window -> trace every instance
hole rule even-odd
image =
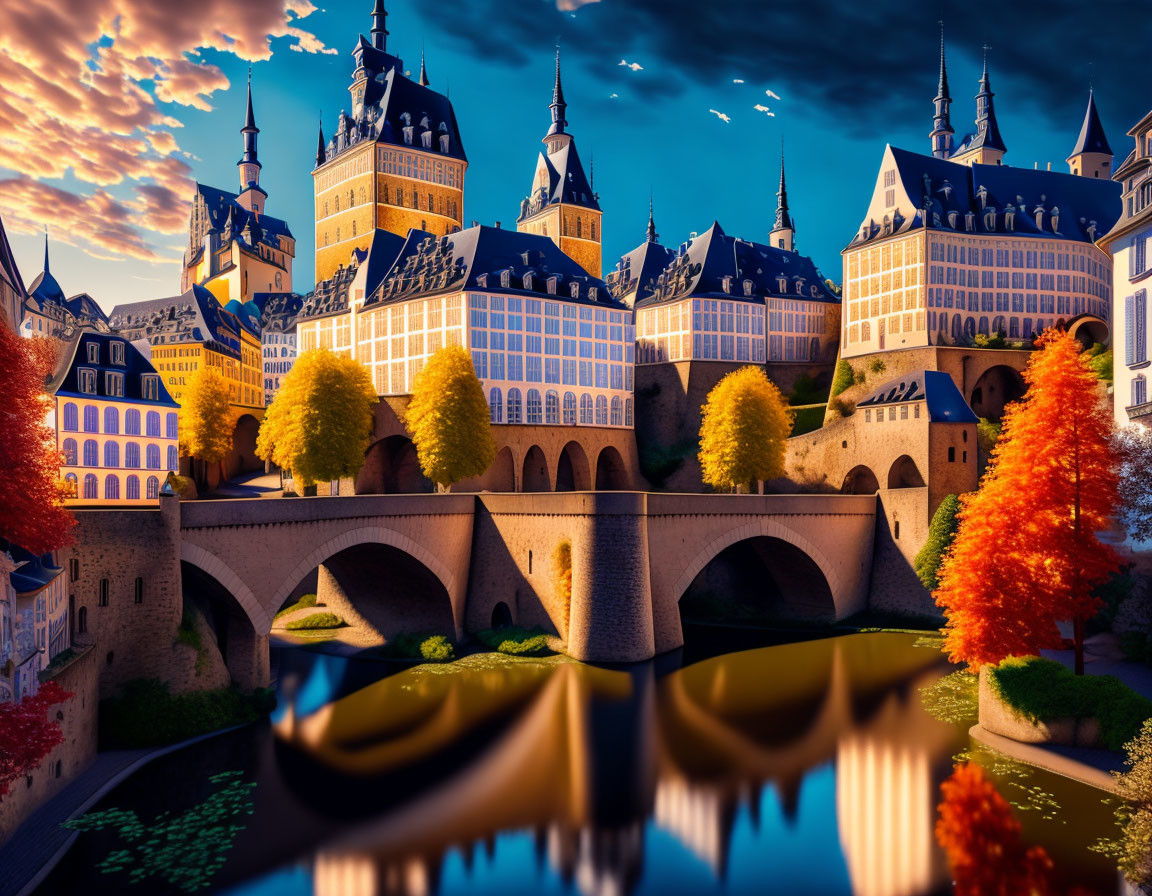
[[[104,410],[104,432],[107,434],[118,434],[119,430],[119,416],[117,408],[109,406]]]
[[[502,423],[503,412],[502,403],[502,391],[498,388],[492,388],[489,394],[490,416],[491,423]]]
[[[63,445],[64,464],[68,466],[75,466],[77,462],[78,445],[75,439],[69,438],[64,440]]]
[[[585,393],[580,396],[580,423],[583,425],[590,425],[594,423],[593,410],[593,400],[589,394]]]
[[[99,465],[98,443],[94,440],[90,439],[84,442],[83,457],[83,465],[94,467]]]
[[[607,398],[602,395],[596,396],[595,407],[595,421],[596,425],[604,426],[608,425],[608,405]]]
[[[86,346],[87,350],[87,357],[88,363],[96,365],[100,364],[100,347],[98,342],[93,341],[89,341]]]
[[[124,375],[119,372],[106,371],[105,376],[105,394],[111,397],[124,397]]]
[[[577,421],[577,412],[576,397],[574,393],[570,392],[565,392],[563,402],[563,423],[566,425],[574,425]]]
[[[147,481],[147,487],[146,498],[149,500],[154,500],[158,499],[159,493],[159,482],[158,478],[154,476],[150,476]]]
[[[614,426],[623,426],[623,408],[620,396],[613,396],[611,403],[611,411],[610,424]]]
[[[154,444],[148,444],[146,451],[147,468],[157,470],[161,468],[160,447]]]
[[[948,447],[948,462],[955,462],[955,447]]]
[[[104,443],[104,466],[110,468],[119,468],[119,444],[113,441],[108,441]]]
[[[84,407],[84,431],[92,433],[99,432],[99,414],[98,410],[95,406],[89,405]]]
[[[167,447],[167,469],[173,472],[178,472],[179,468],[178,450],[174,444]]]
[[[148,411],[146,418],[146,434],[150,437],[161,437],[161,426],[159,413],[155,411]]]
[[[87,607],[81,607],[78,612],[77,617],[77,634],[86,634],[88,626],[87,611]]]
[[[634,424],[634,412],[633,399],[629,398],[624,401],[624,425],[631,428]]]
[[[63,414],[63,418],[64,422],[63,427],[65,431],[78,431],[78,411],[77,406],[73,403],[69,402],[64,405]]]
[[[125,468],[136,469],[140,468],[141,464],[140,445],[137,443],[131,442],[126,444],[125,449]]]
[[[105,500],[119,500],[119,480],[117,476],[113,474],[108,474],[105,479],[105,492],[104,496]]]
[[[134,604],[142,604],[144,595],[144,580],[140,577],[136,577],[134,585]]]
[[[529,389],[527,393],[527,424],[538,424],[542,423],[542,405],[540,392],[535,389]]]
[[[78,368],[77,376],[78,378],[78,384],[80,391],[89,394],[96,394],[96,371],[90,368]]]
[[[178,438],[178,415],[174,412],[169,412],[166,416],[166,437],[174,440]]]
[[[1147,383],[1146,379],[1143,375],[1139,375],[1132,380],[1131,387],[1131,401],[1130,406],[1137,406],[1147,403]]]
[[[140,484],[139,477],[133,474],[128,477],[126,483],[126,494],[125,496],[127,500],[139,500],[140,496]]]
[[[135,409],[128,409],[125,414],[125,434],[130,435],[141,435],[141,418],[139,410]]]
[[[118,366],[125,366],[125,344],[122,342],[110,342],[111,364]]]
[[[513,388],[508,390],[507,401],[507,422],[510,424],[518,424],[522,422],[522,395],[519,389]]]
[[[107,607],[109,604],[109,580],[106,578],[102,578],[99,583],[98,602],[98,607]]]

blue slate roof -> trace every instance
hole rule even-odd
[[[728,236],[715,221],[709,230],[693,239],[677,253],[651,286],[651,293],[643,301],[637,300],[636,307],[696,297],[718,298],[760,303],[770,296],[810,301],[840,302],[830,291],[811,259],[798,253]]]
[[[224,308],[208,290],[196,284],[182,295],[115,306],[109,317],[109,327],[132,341],[145,339],[152,345],[191,343],[205,343],[211,348],[240,360],[240,331],[247,326],[236,315]]]
[[[350,292],[352,284],[362,267],[367,265],[364,278],[366,298],[372,295],[396,260],[406,243],[405,238],[388,231],[376,229],[367,249],[353,249],[349,266],[341,268],[330,278],[317,284],[315,289],[305,297],[297,316],[300,321],[333,316],[347,312],[350,304]]]
[[[66,300],[65,305],[72,314],[82,321],[94,321],[107,322],[107,317],[97,302],[88,293],[82,293]]]
[[[86,329],[80,331],[64,346],[59,364],[49,380],[46,390],[49,394],[148,404],[159,407],[177,407],[153,366],[126,336]],[[79,390],[77,371],[80,367],[97,371],[95,395]],[[124,373],[124,396],[108,395],[105,371]],[[142,375],[157,374],[159,381],[159,400],[143,398]],[[121,342],[124,346],[124,366],[113,364],[109,345]],[[99,345],[99,362],[94,364],[88,360],[89,345],[94,343]]]
[[[479,225],[441,237],[412,229],[400,254],[380,285],[365,302],[365,306],[468,290],[514,294],[621,309],[626,307],[613,297],[604,281],[590,276],[549,238],[539,235]],[[554,291],[549,292],[549,280],[554,281]]]
[[[281,292],[277,293],[254,293],[252,300],[260,311],[260,319],[261,333],[289,331],[295,329],[296,319],[305,301],[305,296],[290,292]]]
[[[1090,91],[1087,109],[1077,141],[1071,155],[1075,155],[1086,152],[1112,155],[1094,100],[1094,93]]]
[[[978,419],[963,397],[949,373],[924,369],[910,372],[881,386],[856,404],[857,409],[920,401],[926,401],[929,419],[933,422],[977,423]]]
[[[196,188],[198,197],[203,198],[209,221],[209,232],[219,232],[226,243],[236,240],[250,249],[261,244],[280,251],[280,238],[294,239],[289,227],[285,221],[266,214],[254,215],[238,203],[238,194],[197,183]],[[187,265],[196,264],[203,251],[203,246],[198,246],[188,260]]]
[[[606,278],[609,287],[615,297],[622,300],[627,296],[632,295],[634,305],[650,297],[654,292],[657,278],[676,258],[674,251],[654,241],[646,241],[635,249],[621,257],[616,267]]]
[[[1121,212],[1121,185],[1109,180],[1082,177],[1066,173],[995,165],[965,165],[889,146],[896,168],[898,181],[917,209],[913,217],[894,216],[892,233],[900,233],[921,227],[959,232],[1036,235],[1057,239],[1092,242],[1111,229]],[[853,245],[885,235],[879,221],[866,222],[852,240]],[[1009,229],[1006,214],[1010,209],[1014,221]],[[973,215],[971,231],[967,229],[967,214]]]
[[[63,572],[63,568],[56,565],[52,554],[36,555],[19,546],[12,544],[6,540],[0,539],[0,552],[7,552],[18,567],[9,574],[10,584],[18,597],[29,597],[41,591]]]

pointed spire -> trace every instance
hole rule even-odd
[[[595,180],[594,151],[590,155],[590,170],[589,174],[590,180],[590,189],[593,194],[595,193],[595,185],[594,187]]]
[[[49,272],[49,259],[48,236],[47,228],[45,228],[44,235],[44,256],[43,269],[45,273]]]
[[[253,165],[259,170],[260,166],[257,155],[257,137],[259,130],[255,123],[252,95],[251,68],[249,68],[247,91],[247,98],[245,122],[242,131],[244,152],[238,166]],[[243,187],[248,181],[257,179],[250,176],[245,179],[246,172],[241,168],[241,183]],[[249,176],[253,172],[247,172]]]
[[[567,123],[565,119],[566,107],[562,89],[560,62],[560,50],[558,45],[556,51],[556,68],[553,98],[550,108],[552,113],[552,125],[549,131],[549,135],[564,133]]]
[[[318,133],[318,139],[316,155],[316,166],[318,167],[326,162],[326,145],[322,125],[322,112],[319,120]]]
[[[993,103],[994,94],[991,89],[988,71],[988,52],[991,48],[985,44],[984,49],[984,62],[979,91],[976,96],[977,104],[977,115],[976,119],[977,133],[972,145],[997,150],[1003,153],[1006,149],[999,131]]]
[[[419,79],[418,83],[422,86],[429,86],[429,80],[426,69],[425,60],[425,51],[422,43],[421,54],[421,62]]]
[[[773,228],[770,238],[774,246],[790,251],[794,251],[794,224],[789,212],[786,184],[783,144],[783,138],[781,142],[780,177],[777,195],[778,200]]]
[[[933,101],[935,108],[932,131],[930,135],[933,155],[938,158],[948,158],[952,151],[954,131],[950,124],[950,111],[951,99],[947,79],[943,21],[940,21],[940,68],[937,94]]]
[[[657,243],[659,239],[654,222],[653,200],[650,193],[649,216],[646,233],[646,241],[650,243]]]
[[[372,14],[373,25],[370,33],[373,47],[382,51],[386,51],[386,40],[389,33],[386,27],[386,19],[388,14],[384,5],[384,0],[375,0],[374,8]]]
[[[1094,99],[1094,91],[1090,89],[1088,104],[1075,147],[1072,152],[1072,157],[1085,152],[1113,155],[1107,140],[1097,109]]]
[[[942,20],[940,23],[940,68],[938,86],[938,97],[951,101],[947,78],[945,52],[944,25]]]
[[[247,104],[246,117],[243,131],[250,131],[258,132],[259,130],[255,125],[252,97],[252,71],[250,65],[248,71],[247,94]]]

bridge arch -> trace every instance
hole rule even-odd
[[[229,591],[247,615],[256,632],[265,635],[271,630],[272,620],[275,609],[269,610],[260,603],[251,590],[237,574],[215,555],[192,543],[182,539],[180,560],[199,569],[216,580],[222,587]]]
[[[874,472],[867,465],[857,465],[847,473],[840,490],[844,494],[864,495],[873,494],[879,491],[879,481]]]
[[[678,602],[704,568],[728,548],[739,543],[762,537],[784,542],[797,550],[815,565],[823,576],[838,617],[851,594],[842,581],[834,565],[821,549],[808,539],[785,526],[771,519],[762,519],[756,522],[750,522],[719,535],[697,553],[685,567],[673,586],[673,598]]]
[[[888,475],[888,488],[893,489],[925,487],[925,482],[914,460],[909,455],[905,454],[895,460],[890,468]]]

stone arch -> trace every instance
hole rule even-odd
[[[491,616],[490,625],[492,629],[506,628],[511,627],[514,623],[512,612],[507,603],[503,601],[498,601],[494,607]]]
[[[543,451],[538,445],[532,445],[525,454],[522,469],[521,492],[544,492],[551,491],[551,483],[549,477],[548,464]]]
[[[1006,405],[1021,398],[1025,393],[1025,384],[1019,371],[1007,364],[995,364],[984,370],[974,383],[968,397],[969,404],[976,416],[991,419],[1000,419]]]
[[[1070,320],[1065,327],[1068,333],[1078,340],[1084,348],[1090,348],[1095,342],[1107,346],[1110,338],[1110,331],[1108,323],[1097,316],[1085,314]],[[1058,326],[1062,326],[1062,322],[1058,322]]]
[[[823,575],[838,616],[842,605],[849,597],[849,593],[828,557],[811,541],[773,519],[760,519],[724,532],[713,539],[694,556],[676,580],[672,592],[677,603],[702,570],[726,549],[740,542],[760,537],[770,538],[787,543],[809,559]]]
[[[867,465],[858,465],[849,471],[844,480],[840,490],[844,494],[853,494],[862,495],[873,494],[879,491],[879,481],[874,472]]]
[[[619,452],[613,445],[607,445],[599,453],[596,463],[596,491],[608,491],[627,490],[629,486],[629,479],[627,469]]]
[[[499,450],[493,462],[479,480],[479,489],[494,492],[515,492],[515,464],[510,446],[505,446]]]
[[[888,474],[888,488],[892,489],[925,487],[925,482],[913,459],[905,454],[896,459],[893,463]]]
[[[364,467],[358,477],[357,492],[363,494],[400,494],[429,493],[434,491],[434,485],[421,471],[416,450],[412,440],[405,435],[391,435],[379,440],[371,445],[366,454]]]
[[[237,472],[248,472],[264,469],[264,462],[256,456],[256,444],[260,426],[260,422],[252,414],[243,414],[236,421],[233,432],[233,454],[235,458]]]
[[[213,578],[232,595],[247,615],[255,631],[265,636],[271,629],[272,617],[283,601],[267,608],[260,603],[251,590],[236,573],[215,555],[192,543],[182,540],[180,559],[201,570]]]
[[[590,471],[587,456],[582,446],[577,441],[570,441],[564,446],[558,462],[557,469],[555,491],[586,491],[591,489]]]

